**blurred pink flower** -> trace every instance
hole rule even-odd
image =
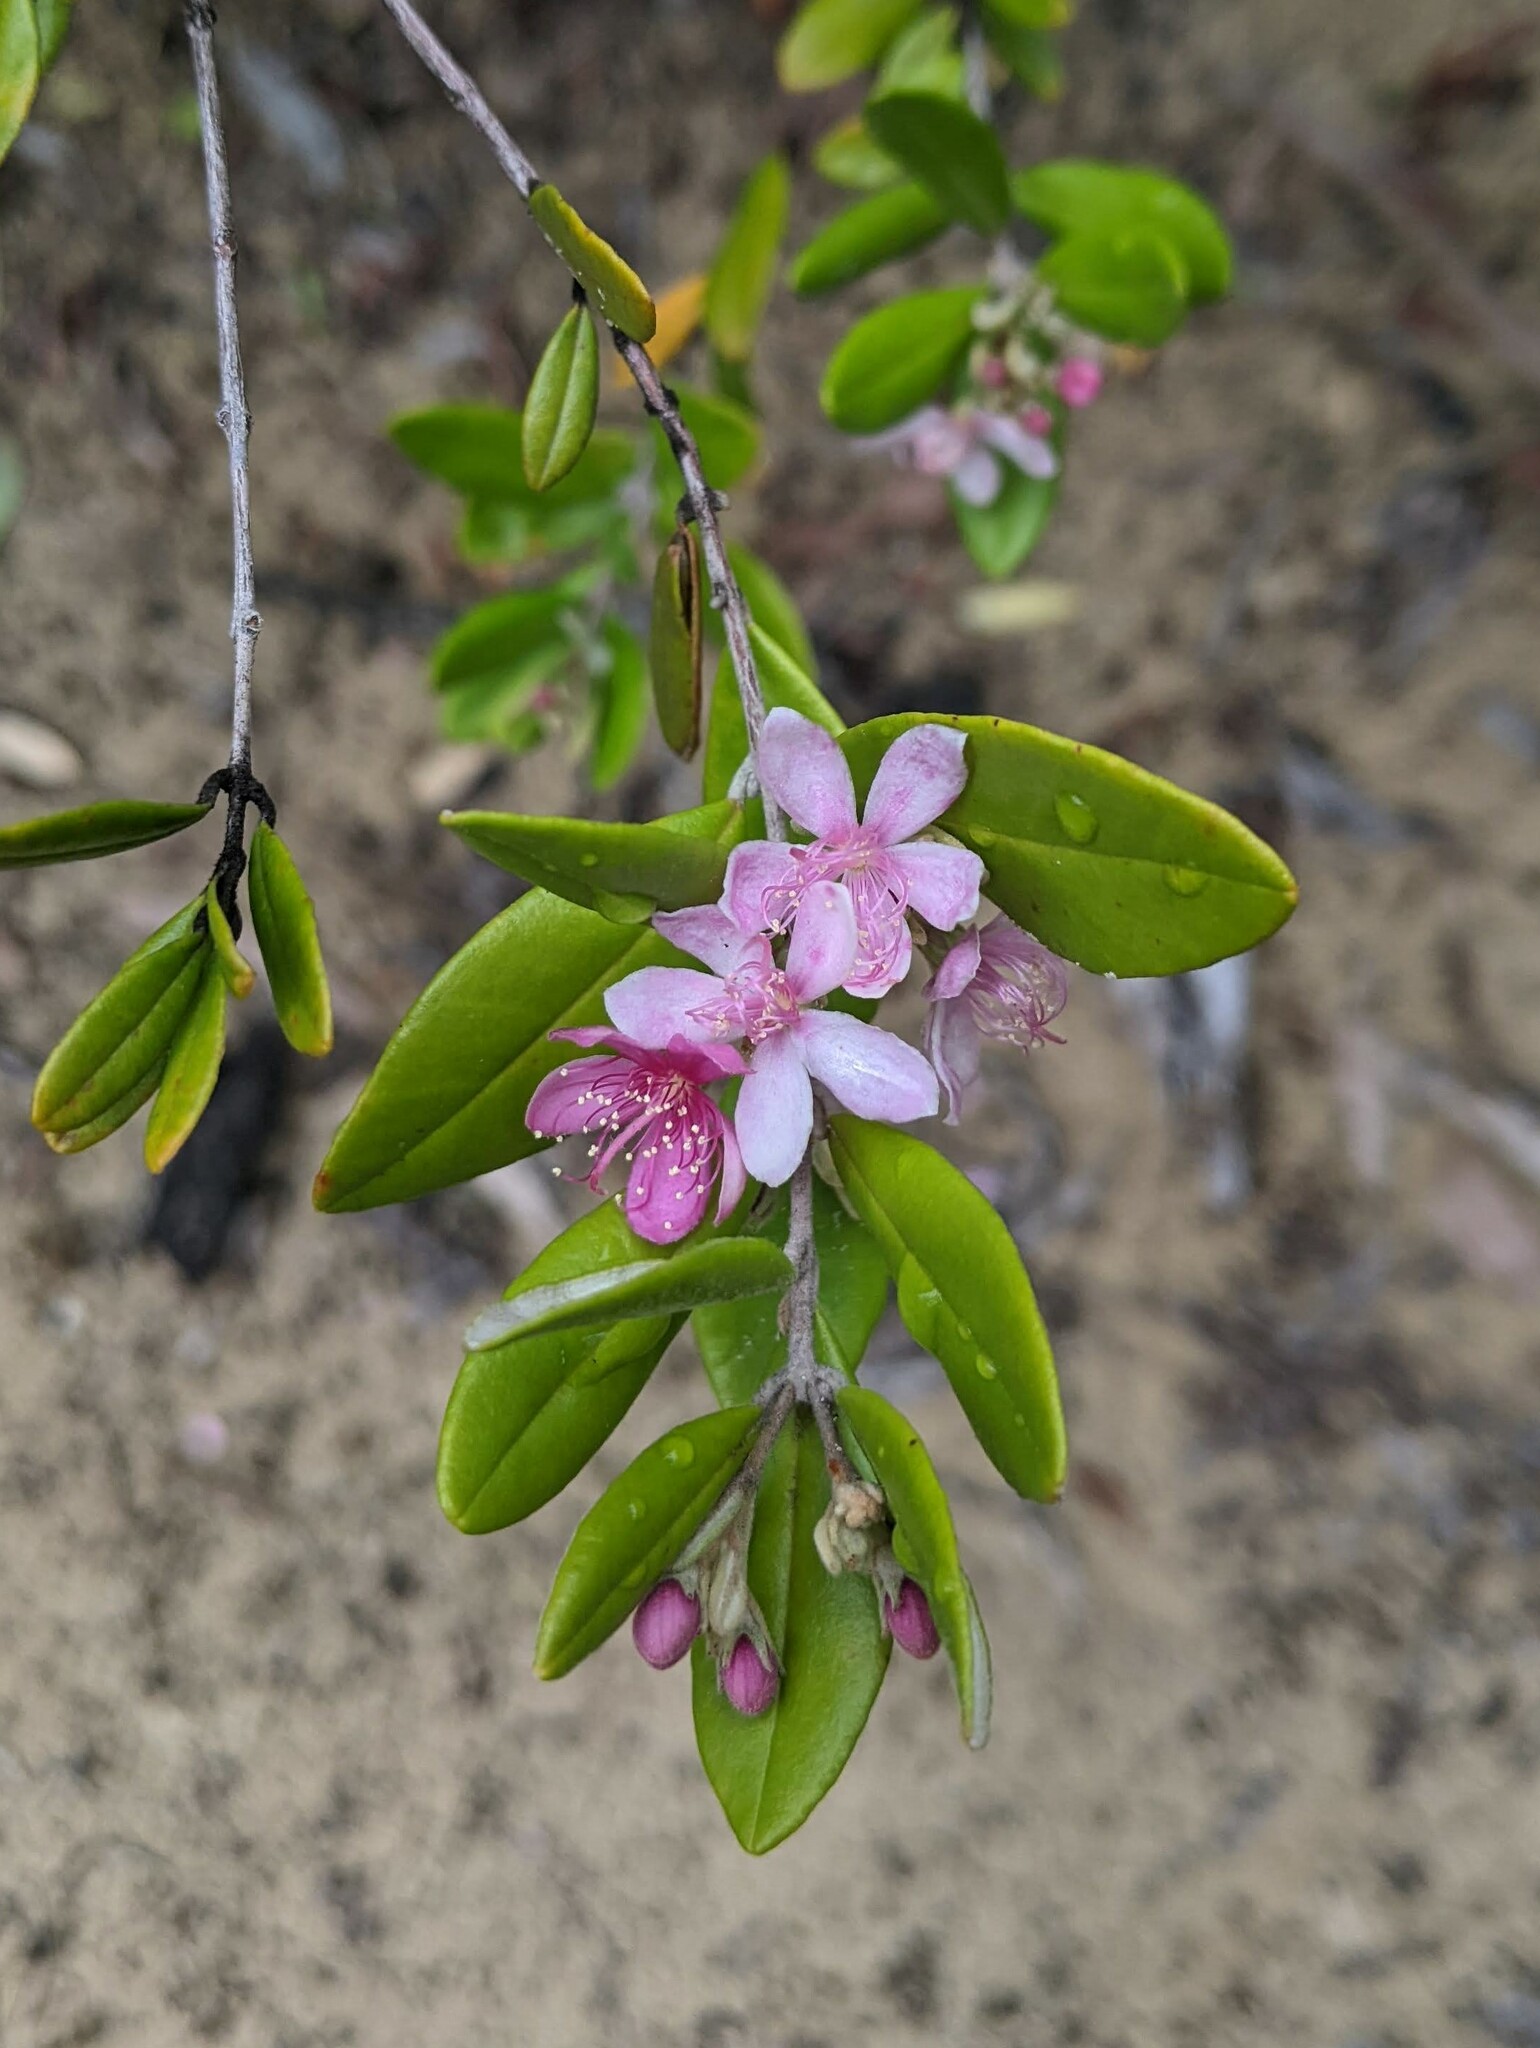
[[[1099,394],[1104,380],[1102,369],[1096,362],[1084,357],[1070,356],[1059,367],[1056,382],[1057,393],[1066,406],[1078,410],[1090,406]]]
[[[884,432],[860,439],[865,448],[892,453],[894,459],[927,475],[946,477],[959,497],[972,506],[986,507],[994,503],[1006,481],[1002,457],[1030,478],[1046,481],[1058,473],[1058,458],[1048,439],[1027,418],[973,407],[948,410],[932,403]]]
[[[957,1123],[964,1091],[978,1073],[981,1039],[988,1037],[1028,1050],[1044,1042],[1063,1043],[1048,1027],[1063,1009],[1069,989],[1065,964],[1042,944],[1000,914],[986,926],[968,930],[953,944],[923,992],[930,1004],[924,1039],[926,1053],[936,1071],[947,1106],[946,1122]]]

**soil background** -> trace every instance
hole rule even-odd
[[[758,1863],[738,1851],[693,1758],[685,1674],[649,1675],[619,1640],[554,1689],[528,1674],[535,1616],[572,1522],[624,1458],[702,1400],[682,1347],[572,1494],[521,1529],[470,1542],[440,1519],[432,1487],[436,1427],[466,1321],[559,1222],[561,1194],[538,1163],[399,1211],[320,1220],[307,1193],[327,1138],[412,995],[512,890],[434,822],[479,764],[442,753],[422,667],[434,634],[479,588],[452,555],[452,509],[382,438],[394,410],[451,396],[516,399],[564,294],[554,266],[487,158],[363,0],[228,0],[223,17],[253,436],[259,597],[257,757],[320,906],[342,1029],[333,1061],[297,1074],[245,1014],[219,1140],[155,1208],[131,1134],[72,1162],[52,1159],[25,1121],[36,1063],[125,951],[185,897],[207,850],[183,838],[117,861],[7,876],[0,908],[0,2043],[412,2047],[817,2048],[918,2040],[1008,2048],[1457,2048],[1540,2042],[1540,939],[1537,387],[1372,195],[1433,224],[1533,348],[1540,321],[1535,12],[1472,0],[1082,0],[1063,102],[1012,117],[1015,155],[1092,152],[1173,168],[1211,193],[1238,237],[1239,287],[1079,423],[1062,507],[1029,573],[1079,599],[1068,622],[986,638],[957,619],[972,577],[934,490],[853,452],[819,421],[816,371],[873,284],[820,308],[776,298],[759,382],[773,461],[732,513],[799,594],[845,709],[981,705],[1104,744],[1244,809],[1296,865],[1302,907],[1248,976],[1132,993],[1076,977],[1061,1050],[992,1065],[955,1149],[1002,1205],[1032,1263],[1063,1370],[1076,1474],[1060,1507],[1026,1511],[997,1486],[937,1375],[885,1329],[870,1372],[910,1409],[948,1478],[996,1653],[996,1732],[982,1757],[961,1748],[944,1671],[895,1667],[846,1778],[799,1837]],[[82,0],[74,40],[0,186],[0,424],[24,450],[30,488],[0,560],[0,703],[54,726],[83,757],[70,797],[0,774],[0,818],[109,792],[187,795],[224,755],[229,542],[200,185],[176,9],[165,0]],[[773,6],[444,0],[435,12],[536,160],[662,280],[705,261],[738,181],[775,141],[803,147],[844,103],[791,103],[772,86]],[[556,809],[572,770],[554,755],[482,776],[486,803]],[[216,1271],[195,1283],[163,1247],[208,1244],[232,1159],[242,1198]],[[966,275],[960,241],[911,266],[915,280]],[[685,795],[655,756],[629,802]],[[1321,136],[1362,151],[1354,184],[1322,165]],[[796,228],[834,210],[804,165]]]

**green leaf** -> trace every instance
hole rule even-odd
[[[211,950],[203,966],[200,982],[173,1039],[145,1132],[144,1159],[150,1173],[159,1174],[174,1158],[199,1121],[215,1088],[224,1052],[228,989],[220,963]]]
[[[774,279],[779,247],[785,231],[789,200],[789,175],[785,157],[777,152],[766,157],[746,182],[708,277],[704,303],[704,327],[712,346],[728,363],[741,364],[749,359]]]
[[[963,1738],[972,1749],[982,1748],[988,1738],[992,1689],[989,1649],[972,1590],[962,1570],[950,1508],[927,1451],[910,1422],[877,1392],[853,1385],[835,1396],[843,1418],[854,1434],[886,1498],[895,1525],[894,1548],[901,1565],[923,1588],[953,1669],[961,1713]]]
[[[1007,1483],[1026,1498],[1052,1501],[1062,1488],[1065,1460],[1064,1428],[1050,1345],[1017,1249],[1003,1221],[965,1175],[924,1142],[897,1130],[841,1115],[830,1120],[830,1145],[846,1194],[883,1249],[897,1286],[900,1313],[912,1337],[940,1361],[980,1443]]]
[[[934,92],[961,101],[966,91],[966,67],[957,42],[958,12],[954,7],[937,7],[924,12],[895,38],[882,58],[873,90],[878,94],[903,90]]]
[[[46,73],[56,61],[67,35],[71,20],[72,0],[34,0],[38,31],[41,73]]]
[[[725,795],[748,754],[747,730],[730,655],[724,649],[715,678],[703,772],[703,790],[709,802]],[[798,711],[837,737],[845,730],[842,720],[812,680],[757,623],[751,623],[750,638],[766,710],[781,706]]]
[[[954,379],[973,337],[972,310],[983,293],[977,286],[928,291],[901,297],[865,316],[842,339],[825,369],[820,389],[822,408],[835,425],[851,434],[875,434],[909,416]]]
[[[741,808],[724,802],[682,815],[689,823],[683,826],[664,821],[636,824],[487,812],[445,812],[440,819],[489,860],[535,884],[620,923],[643,924],[659,909],[673,910],[717,900],[721,893],[729,851],[744,834]]]
[[[608,666],[590,678],[595,717],[589,775],[595,789],[606,790],[614,786],[636,755],[646,732],[649,703],[649,681],[645,657],[639,640],[622,622],[608,615],[601,626],[601,638],[609,656]]]
[[[1059,310],[1070,320],[1107,339],[1148,348],[1160,345],[1182,323],[1188,308],[1188,277],[1178,251],[1158,233],[1143,228],[1079,232],[1055,244],[1037,265],[1037,277],[1054,290]]]
[[[656,332],[656,310],[651,296],[643,282],[608,243],[598,236],[552,184],[540,183],[529,194],[527,205],[549,243],[597,304],[604,319],[635,342],[647,343]]]
[[[583,453],[594,428],[598,402],[599,364],[597,332],[583,305],[572,306],[542,353],[528,392],[522,421],[521,454],[524,478],[534,492],[543,492],[569,474]]]
[[[627,1320],[611,1329],[520,1338],[465,1358],[448,1401],[438,1447],[437,1490],[443,1513],[461,1531],[479,1535],[520,1521],[558,1495],[604,1443],[632,1405],[683,1320],[678,1317]],[[616,1203],[602,1203],[591,1209],[542,1250],[507,1291],[509,1296],[650,1255],[650,1248],[631,1231]]]
[[[1058,159],[1015,173],[1011,181],[1015,209],[1057,238],[1143,227],[1153,231],[1178,251],[1185,269],[1188,295],[1195,304],[1222,298],[1230,289],[1234,262],[1227,232],[1213,210],[1191,188],[1155,172],[1088,159]]]
[[[758,1717],[743,1717],[721,1696],[714,1662],[700,1639],[692,1650],[692,1691],[696,1737],[706,1774],[743,1849],[756,1855],[772,1849],[801,1825],[837,1780],[860,1735],[885,1675],[891,1645],[881,1628],[872,1581],[857,1573],[827,1574],[814,1548],[813,1529],[829,1503],[829,1482],[817,1429],[806,1410],[799,1409],[775,1446],[760,1486],[748,1564],[749,1585],[763,1615],[781,1666],[781,1686],[773,1704]]]
[[[115,1132],[136,1113],[157,1089],[166,1066],[163,1054],[137,1078],[129,1087],[94,1118],[62,1130],[50,1130],[43,1133],[45,1141],[54,1152],[61,1155],[72,1155],[90,1148]],[[195,984],[197,976],[189,969],[190,985]]]
[[[864,113],[865,125],[878,144],[905,168],[949,215],[991,238],[1001,233],[1011,217],[1011,193],[1005,160],[995,130],[963,103],[935,92],[888,91],[868,101]]]
[[[714,489],[731,490],[758,461],[761,444],[761,428],[749,409],[732,399],[675,383],[673,387],[683,421],[696,441],[706,479]],[[673,459],[660,430],[656,430],[669,462]]]
[[[596,430],[571,473],[543,493],[532,492],[523,475],[522,414],[505,408],[470,404],[433,407],[397,417],[388,430],[398,449],[420,469],[472,501],[472,508],[488,523],[492,507],[521,507],[531,524],[550,521],[555,512],[609,496],[635,465],[635,445],[629,434],[613,429]]]
[[[205,892],[204,909],[208,931],[215,958],[229,993],[237,999],[244,1000],[250,994],[255,982],[255,970],[240,952],[228,919],[218,898],[215,882],[211,880]]]
[[[324,1211],[350,1211],[415,1197],[531,1155],[543,1146],[524,1126],[524,1113],[537,1083],[570,1056],[570,1047],[548,1040],[552,1029],[605,1023],[603,994],[616,980],[645,965],[682,964],[682,957],[650,929],[618,925],[540,890],[532,890],[485,926],[440,971],[404,1018],[333,1142],[315,1183],[315,1205]],[[699,814],[686,813],[677,829],[699,829]]]
[[[1003,464],[1004,480],[997,498],[988,506],[971,505],[954,492],[949,493],[960,533],[973,561],[985,575],[996,579],[1010,575],[1033,550],[1045,529],[1059,493],[1062,472],[1049,479],[1033,479],[1008,462]]]
[[[330,991],[321,952],[314,907],[286,844],[264,823],[259,823],[253,838],[247,884],[255,934],[268,975],[275,1012],[286,1039],[298,1051],[310,1057],[325,1057],[334,1044]]]
[[[692,758],[700,738],[703,586],[700,541],[693,526],[678,527],[658,557],[653,584],[648,659],[659,726],[666,744],[682,759]]]
[[[888,1299],[888,1275],[880,1247],[821,1181],[814,1188],[816,1243],[819,1261],[819,1301],[815,1321],[815,1353],[820,1362],[852,1379]],[[692,1318],[692,1329],[704,1369],[719,1402],[725,1407],[752,1398],[764,1380],[786,1364],[787,1343],[779,1328],[776,1301],[757,1297],[697,1309]],[[768,1213],[746,1229],[776,1244],[785,1244],[789,1204],[783,1191]]]
[[[6,155],[28,116],[41,74],[41,59],[38,24],[31,0],[0,0],[0,161]]]
[[[780,83],[790,92],[818,91],[874,64],[901,29],[920,9],[923,0],[809,0],[790,24],[777,49],[776,64]]]
[[[865,791],[887,746],[910,725],[926,721],[954,726],[968,735],[969,784],[939,823],[985,860],[989,899],[1055,951],[1093,972],[1134,977],[1194,970],[1257,944],[1287,920],[1298,892],[1288,869],[1271,849],[1223,809],[1101,749],[1003,719],[902,714],[861,725],[842,740],[859,791]]]
[[[455,622],[436,644],[430,661],[433,686],[441,691],[455,685],[501,681],[519,676],[525,662],[555,649],[565,652],[570,638],[562,621],[581,593],[569,579],[545,589],[510,592],[478,605]]]
[[[529,708],[541,690],[571,668],[575,650],[564,637],[552,637],[511,662],[509,666],[448,687],[440,693],[440,729],[446,739],[462,742],[495,742],[519,751],[524,743],[521,734],[532,725],[538,736],[540,729]]]
[[[85,806],[31,819],[0,829],[0,870],[102,857],[135,848],[182,831],[207,816],[211,805],[162,803],[148,800],[123,799]]]
[[[879,148],[866,129],[860,115],[856,113],[841,121],[823,135],[814,146],[811,156],[815,169],[831,183],[849,189],[871,191],[879,190],[900,181],[902,174],[896,162]]]
[[[524,1290],[480,1315],[465,1334],[468,1351],[487,1351],[511,1338],[548,1332],[612,1326],[623,1320],[679,1314],[709,1303],[767,1294],[784,1295],[794,1274],[781,1249],[757,1237],[710,1240],[665,1253],[654,1247],[632,1263]]]
[[[56,1150],[79,1150],[96,1138],[82,1136],[137,1090],[137,1097],[99,1137],[126,1119],[151,1090],[201,981],[207,956],[205,937],[196,922],[201,898],[183,908],[139,948],[84,1010],[48,1058],[36,1081],[30,1118]]]
[[[539,1626],[534,1663],[535,1676],[549,1680],[565,1675],[606,1640],[631,1612],[647,1589],[665,1574],[743,1464],[761,1422],[760,1410],[752,1404],[707,1414],[677,1427],[648,1447],[619,1475],[582,1519],[561,1562]]]
[[[931,242],[947,227],[948,213],[918,184],[902,184],[862,200],[828,222],[794,258],[787,275],[794,291],[804,296],[815,296],[846,284]]]
[[[1073,14],[1072,0],[984,0],[985,7],[1001,18],[1022,27],[1044,30],[1060,30],[1067,26]]]
[[[983,0],[982,21],[987,41],[997,57],[1030,93],[1041,100],[1054,101],[1062,97],[1064,86],[1064,62],[1058,36],[1042,28],[1022,25],[1006,17],[1004,11]]]
[[[729,563],[749,610],[752,622],[760,626],[767,636],[779,646],[793,664],[810,677],[816,674],[816,655],[796,602],[782,580],[764,560],[738,543],[728,543]]]

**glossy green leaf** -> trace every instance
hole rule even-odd
[[[919,184],[901,184],[860,201],[827,223],[794,258],[787,274],[793,289],[803,296],[816,296],[852,281],[931,242],[947,227],[949,215]]]
[[[596,329],[584,306],[575,303],[563,319],[542,354],[528,392],[522,420],[521,455],[524,478],[534,492],[544,492],[571,472],[584,451],[594,428],[599,393],[599,359]]]
[[[694,526],[678,527],[659,555],[653,581],[648,660],[660,730],[667,745],[682,759],[691,759],[699,744],[702,688],[703,581],[700,542]]]
[[[1294,907],[1298,890],[1288,869],[1269,847],[1226,811],[1107,751],[1002,719],[903,714],[859,726],[841,741],[859,790],[865,791],[887,746],[912,723],[927,722],[953,725],[968,735],[969,780],[962,797],[938,822],[985,860],[987,897],[1056,952],[1093,972],[1140,977],[1189,971],[1257,944],[1284,923]]]
[[[6,155],[28,116],[41,74],[41,58],[37,19],[32,0],[0,0],[0,160]]]
[[[179,832],[204,819],[212,806],[125,799],[84,806],[23,821],[0,829],[0,870],[96,858],[130,850]]]
[[[667,1254],[654,1247],[631,1263],[522,1290],[479,1316],[466,1333],[467,1350],[487,1351],[511,1338],[546,1332],[609,1327],[627,1319],[676,1315],[707,1304],[766,1294],[783,1295],[794,1276],[781,1248],[756,1237],[708,1240]]]
[[[436,644],[430,661],[433,686],[441,690],[468,683],[488,683],[517,676],[528,658],[541,656],[553,649],[565,650],[570,637],[562,621],[581,593],[570,578],[544,589],[510,592],[476,606],[455,622]]]
[[[815,1324],[815,1352],[819,1361],[852,1380],[888,1299],[888,1274],[880,1246],[820,1181],[815,1184],[815,1236],[819,1260],[819,1301]],[[766,1378],[786,1365],[787,1345],[778,1323],[778,1304],[773,1298],[757,1297],[697,1309],[692,1318],[692,1329],[703,1366],[718,1401],[725,1406],[752,1398]],[[789,1205],[783,1192],[768,1212],[745,1230],[776,1244],[785,1244]]]
[[[900,1313],[912,1337],[939,1360],[984,1450],[1009,1484],[1028,1499],[1053,1500],[1062,1488],[1065,1459],[1064,1427],[1050,1345],[1020,1255],[1003,1221],[965,1175],[933,1148],[905,1132],[842,1115],[830,1120],[830,1146],[846,1195],[884,1252],[897,1286]]]
[[[713,348],[730,363],[743,363],[749,359],[772,286],[789,204],[789,174],[785,157],[777,152],[766,157],[746,182],[708,277],[704,303],[704,327]]]
[[[692,822],[686,830],[659,821],[642,824],[484,812],[443,813],[441,821],[487,858],[528,881],[620,923],[642,924],[659,909],[670,910],[715,901],[722,890],[728,854],[744,832],[740,807],[723,802],[684,815]]]
[[[81,1152],[102,1141],[123,1126],[155,1092],[165,1069],[164,1053],[134,1081],[126,1090],[93,1118],[65,1129],[44,1131],[45,1143],[56,1153],[65,1156]]]
[[[201,1118],[216,1085],[224,1051],[228,988],[220,963],[210,949],[197,989],[178,1027],[169,1052],[145,1132],[144,1159],[150,1173],[159,1174],[177,1154]]]
[[[988,1738],[992,1691],[989,1648],[972,1590],[962,1569],[949,1504],[924,1445],[909,1421],[877,1392],[852,1385],[837,1394],[837,1404],[885,1496],[895,1525],[894,1548],[901,1565],[923,1588],[953,1669],[961,1713],[963,1736],[970,1748],[981,1749]]]
[[[923,0],[808,0],[790,24],[777,49],[776,65],[781,84],[790,92],[820,91],[874,64],[901,29],[919,12]]]
[[[1011,195],[1006,164],[995,130],[964,103],[936,92],[888,91],[868,101],[864,113],[866,127],[878,144],[899,163],[949,215],[991,238],[1002,232],[1011,215]]]
[[[706,1774],[742,1847],[755,1855],[772,1849],[800,1826],[836,1782],[856,1744],[881,1686],[891,1647],[881,1628],[873,1584],[861,1574],[828,1575],[817,1555],[812,1532],[829,1502],[829,1480],[816,1427],[806,1410],[799,1409],[775,1446],[760,1486],[748,1564],[749,1582],[781,1664],[781,1685],[774,1703],[759,1717],[742,1717],[722,1697],[713,1661],[699,1639],[692,1650],[692,1691],[696,1737]]]
[[[206,956],[205,938],[197,923],[198,901],[178,912],[131,956],[79,1017],[45,1062],[34,1088],[30,1118],[56,1149],[83,1150],[85,1142],[55,1143],[67,1135],[87,1131],[142,1085],[148,1076],[157,1076],[202,979]],[[118,1120],[123,1122],[148,1092],[146,1088]]]
[[[715,489],[730,490],[752,469],[759,457],[762,431],[753,414],[736,400],[676,383],[672,385],[682,417],[696,443],[707,482]],[[664,458],[672,465],[671,453]]]
[[[703,770],[703,786],[708,802],[726,795],[748,753],[748,739],[736,677],[728,651],[723,650],[715,678]],[[751,625],[750,638],[766,710],[780,706],[796,710],[836,736],[845,730],[842,720],[812,680],[756,622]]]
[[[399,450],[418,468],[472,501],[488,520],[494,507],[521,507],[530,522],[549,521],[557,511],[609,496],[635,465],[635,446],[629,434],[613,429],[596,430],[571,473],[542,494],[533,492],[523,477],[523,416],[517,411],[489,405],[461,404],[428,408],[400,416],[391,422],[389,433]]]
[[[322,957],[313,904],[285,843],[263,822],[253,836],[247,887],[255,935],[268,975],[275,1012],[286,1039],[300,1053],[314,1057],[326,1056],[333,1044],[333,1020],[329,985]]]
[[[977,286],[920,292],[892,301],[863,318],[844,336],[825,369],[819,397],[826,415],[845,432],[864,435],[877,433],[912,414],[952,382],[967,352],[973,333],[971,311],[983,292]]]
[[[874,90],[877,94],[900,90],[934,92],[959,100],[966,96],[966,67],[958,41],[959,14],[955,6],[929,8],[909,24],[888,46],[877,73]]]
[[[255,971],[251,964],[240,952],[228,919],[219,900],[215,884],[212,880],[205,891],[204,908],[208,931],[215,958],[229,993],[237,999],[246,999],[255,983]]]
[[[596,234],[553,184],[541,183],[528,196],[529,209],[551,245],[592,298],[606,321],[636,342],[647,343],[656,331],[656,310],[651,296],[641,279],[605,240]]]
[[[349,1211],[409,1199],[528,1156],[542,1147],[524,1125],[524,1112],[539,1081],[570,1056],[570,1047],[547,1038],[552,1029],[605,1023],[603,994],[613,982],[646,965],[683,964],[682,957],[651,929],[619,925],[540,890],[532,890],[482,928],[440,971],[403,1020],[335,1138],[315,1183],[315,1204],[324,1211]]]
[[[665,1574],[742,1465],[760,1425],[760,1410],[750,1404],[704,1415],[674,1429],[643,1451],[617,1478],[582,1519],[561,1562],[539,1626],[533,1669],[539,1678],[552,1680],[568,1673],[622,1624],[647,1589]]]
[[[534,1512],[562,1491],[613,1432],[649,1378],[683,1319],[662,1317],[621,1322],[612,1329],[519,1338],[466,1357],[449,1398],[438,1447],[437,1490],[443,1513],[460,1530],[475,1535],[509,1526]],[[508,1296],[649,1256],[651,1249],[630,1230],[618,1205],[604,1202],[589,1210],[540,1252],[508,1290]]]
[[[620,620],[608,615],[600,629],[609,664],[591,678],[594,716],[590,779],[597,790],[611,789],[630,765],[643,741],[647,727],[650,693],[646,661],[640,641]]]
[[[1010,463],[1004,463],[1002,488],[992,504],[985,506],[971,505],[954,492],[949,493],[962,539],[973,561],[985,575],[995,579],[1008,576],[1026,559],[1042,536],[1058,497],[1062,472],[1047,480],[1029,477]]]
[[[1059,310],[1070,320],[1107,339],[1148,348],[1160,345],[1182,322],[1188,310],[1188,277],[1178,251],[1158,233],[1143,228],[1078,232],[1055,244],[1036,266],[1039,279],[1054,289]]]
[[[992,51],[1023,86],[1037,98],[1052,102],[1062,97],[1065,82],[1064,59],[1058,36],[1044,29],[1020,24],[985,0],[980,13],[986,38]]]
[[[841,121],[823,135],[814,146],[811,156],[815,169],[830,182],[846,189],[876,191],[901,181],[902,173],[895,161],[879,148],[866,129],[860,115],[856,113]]]
[[[33,0],[38,28],[40,71],[45,74],[56,61],[68,33],[72,10],[72,0]]]
[[[1155,172],[1088,159],[1057,159],[1017,172],[1012,179],[1012,198],[1018,211],[1057,238],[1135,228],[1151,229],[1178,251],[1185,269],[1188,295],[1196,303],[1222,298],[1231,287],[1233,260],[1228,234],[1214,211],[1189,187]]]
[[[798,606],[783,581],[765,561],[738,543],[728,543],[729,562],[753,621],[779,646],[793,664],[811,678],[816,674],[816,655]]]

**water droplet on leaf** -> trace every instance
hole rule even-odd
[[[980,1377],[988,1381],[995,1380],[998,1376],[998,1368],[988,1356],[981,1352],[977,1356],[975,1361],[976,1369]]]
[[[1199,871],[1172,863],[1163,869],[1163,879],[1167,887],[1174,893],[1183,897],[1196,897],[1207,885],[1208,877]]]
[[[647,1511],[645,1503],[638,1499],[633,1498],[627,1504],[627,1511],[631,1521],[640,1522],[645,1518]]]
[[[1065,834],[1077,844],[1085,845],[1094,840],[1099,829],[1099,820],[1090,805],[1077,795],[1065,791],[1056,797],[1054,806],[1057,818]]]
[[[684,1468],[693,1463],[695,1456],[695,1446],[685,1437],[674,1437],[665,1442],[662,1455],[666,1463],[677,1468]]]
[[[585,868],[593,868],[599,864],[599,855],[591,851],[586,851],[579,854],[579,864]]]

